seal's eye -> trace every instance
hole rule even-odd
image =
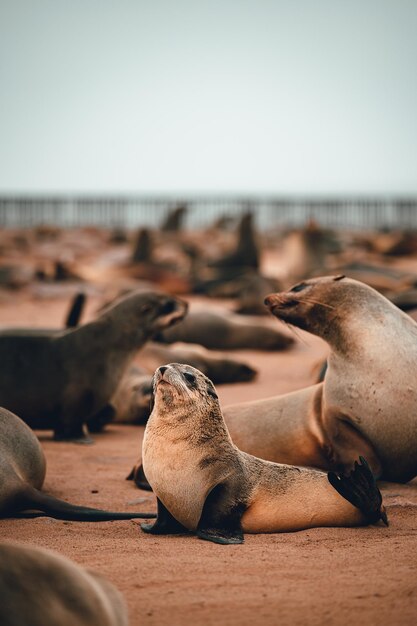
[[[196,381],[196,377],[192,374],[187,372],[183,372],[185,373],[183,374],[186,381],[192,385],[195,385]]]
[[[290,291],[293,292],[299,292],[303,290],[307,287],[307,284],[305,283],[301,283],[293,287]]]
[[[160,310],[160,314],[163,315],[167,315],[174,312],[175,310],[175,301],[171,300],[167,300],[162,306]]]
[[[143,314],[149,313],[152,309],[153,308],[151,304],[144,304],[140,309],[140,313]]]

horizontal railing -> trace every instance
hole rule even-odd
[[[300,226],[313,219],[321,226],[359,229],[366,228],[417,228],[417,197],[306,197],[216,196],[212,195],[173,197],[132,195],[9,195],[0,195],[0,227],[28,227],[43,224],[56,224],[64,227],[88,225],[111,227],[136,227],[140,225],[155,227],[160,225],[168,211],[182,204],[188,208],[184,224],[191,229],[206,226],[220,217],[235,215],[250,209],[255,213],[259,228],[286,226]]]

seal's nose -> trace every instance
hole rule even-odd
[[[264,305],[267,306],[272,306],[274,302],[274,294],[271,294],[266,297],[265,297],[264,301]]]
[[[168,368],[167,367],[167,366],[161,366],[159,369],[159,371],[161,375],[162,377],[164,373]]]

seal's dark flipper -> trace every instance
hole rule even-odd
[[[54,435],[54,440],[58,442],[62,442],[73,443],[83,445],[90,445],[94,443],[94,441],[89,435],[71,436],[72,435],[65,436],[56,432]]]
[[[220,484],[212,489],[205,502],[196,533],[199,538],[221,544],[240,544],[244,542],[243,532],[241,526],[241,517],[246,507],[243,503],[236,503],[227,484]]]
[[[86,301],[86,297],[85,293],[79,292],[74,298],[69,309],[65,323],[65,328],[76,328],[79,324],[84,307]]]
[[[354,467],[349,476],[338,475],[333,472],[328,472],[328,480],[338,493],[361,511],[366,516],[370,523],[374,523],[381,519],[388,527],[388,519],[384,508],[382,505],[382,496],[377,485],[374,477],[366,460],[360,455],[359,463],[355,461]]]
[[[142,464],[138,467],[137,471],[133,470],[134,472],[133,479],[138,488],[148,491],[152,491],[152,488],[147,479],[143,469],[143,465]]]
[[[95,433],[101,432],[107,424],[111,423],[115,419],[116,415],[116,410],[111,404],[107,404],[107,405],[94,415],[92,417],[88,418],[87,423],[89,431]]]
[[[129,481],[134,479],[134,477],[135,467],[133,467],[131,471],[128,475],[127,477],[126,475],[126,480],[130,480]]]
[[[19,495],[13,505],[13,508],[8,512],[8,516],[15,516],[23,513],[35,517],[46,515],[53,518],[62,520],[86,522],[100,522],[118,520],[145,519],[156,518],[156,513],[116,512],[75,505],[58,499],[54,497],[39,491],[32,487],[28,486]],[[36,513],[40,511],[43,513]]]
[[[229,528],[216,528],[198,529],[196,535],[201,539],[211,541],[215,543],[226,545],[227,544],[242,544],[244,540],[243,534],[241,529],[237,529],[233,531]]]
[[[142,530],[147,533],[160,535],[169,534],[183,534],[189,531],[180,523],[175,519],[158,498],[157,499],[157,518],[154,524],[141,524]]]
[[[79,444],[91,444],[95,441],[89,436],[89,432],[86,425],[77,423],[79,424],[74,424],[68,427],[61,424],[57,425],[54,432],[54,441],[60,441],[69,442]]]

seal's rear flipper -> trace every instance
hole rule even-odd
[[[141,524],[141,527],[144,532],[151,534],[156,534],[160,535],[167,534],[183,534],[188,532],[187,528],[186,528],[174,518],[158,498],[157,499],[157,518],[154,524]]]
[[[241,518],[246,506],[242,503],[237,503],[229,497],[230,493],[227,484],[220,484],[214,487],[206,499],[196,533],[199,538],[221,544],[243,544],[244,538],[241,523]]]
[[[371,523],[376,523],[380,518],[388,527],[388,519],[384,508],[382,505],[382,496],[377,485],[374,477],[366,460],[360,455],[358,464],[355,460],[354,467],[349,476],[338,475],[333,472],[328,472],[328,480],[338,493],[361,511]]]
[[[197,536],[202,539],[225,545],[226,544],[242,544],[244,540],[243,534],[241,529],[232,530],[226,527],[222,528],[209,528],[201,529],[197,530]]]

